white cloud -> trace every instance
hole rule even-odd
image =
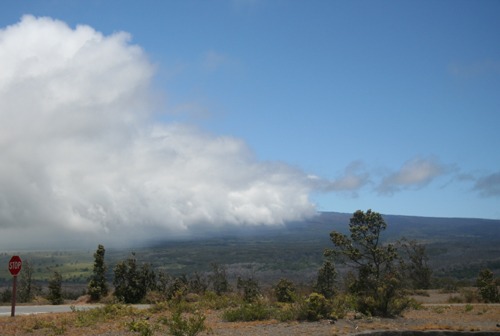
[[[431,157],[432,158],[415,158],[403,164],[399,171],[390,174],[382,179],[382,180],[378,187],[376,188],[379,193],[384,194],[392,194],[403,189],[416,188],[420,188],[428,184],[437,177],[449,171],[449,168],[441,164],[435,158]]]
[[[88,26],[68,27],[65,23],[48,18],[25,17],[17,24],[0,30],[0,188],[0,243],[5,244],[21,240],[25,245],[37,241],[82,241],[86,239],[98,239],[103,242],[160,237],[194,230],[246,225],[280,225],[289,220],[298,220],[314,214],[315,210],[309,199],[309,193],[314,186],[304,173],[284,164],[258,162],[244,142],[235,138],[204,133],[198,129],[179,124],[159,124],[149,113],[153,110],[150,83],[154,70],[142,49],[130,44],[130,38],[125,32],[104,36]]]

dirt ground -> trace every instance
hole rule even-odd
[[[412,330],[423,331],[439,330],[470,331],[494,331],[500,335],[500,304],[446,304],[450,294],[442,294],[435,292],[430,295],[416,298],[423,304],[421,309],[408,311],[401,317],[392,319],[378,318],[361,318],[352,314],[341,320],[334,322],[326,320],[318,322],[281,322],[274,320],[250,322],[226,322],[221,319],[222,311],[211,311],[205,312],[207,325],[209,330],[199,335],[207,335],[236,336],[240,335],[251,336],[263,335],[276,336],[313,335],[317,336],[328,335],[349,335],[366,332],[387,330],[394,331]],[[140,335],[140,332],[124,331],[125,321],[115,321],[88,327],[76,327],[71,313],[64,314],[47,314],[32,316],[18,316],[14,318],[6,317],[0,319],[0,336],[17,336],[62,335],[77,336],[86,335],[119,336]],[[155,331],[154,335],[165,335],[166,331]],[[159,317],[152,316],[150,322]]]
[[[433,330],[478,331],[496,331],[500,334],[500,314],[500,305],[475,304],[470,306],[462,304],[446,305],[424,305],[421,310],[412,310],[407,312],[401,317],[393,319],[372,318],[356,319],[352,315],[333,324],[329,321],[312,322],[292,322],[282,323],[274,321],[239,323],[231,323],[223,322],[216,316],[210,316],[208,323],[215,335],[262,335],[277,336],[310,335],[320,336],[325,335],[346,335],[370,331],[389,330],[393,331],[412,330],[426,331]]]

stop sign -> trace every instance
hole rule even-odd
[[[14,256],[10,259],[9,264],[9,270],[12,275],[13,276],[17,276],[21,270],[22,264],[21,258],[18,256]]]

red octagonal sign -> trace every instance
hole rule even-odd
[[[21,258],[18,256],[14,256],[10,259],[9,264],[9,270],[12,275],[13,276],[17,276],[21,270],[22,264]]]

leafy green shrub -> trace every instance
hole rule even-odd
[[[242,291],[243,293],[243,298],[245,302],[254,302],[259,298],[260,294],[260,289],[257,280],[250,278],[243,280],[242,278],[238,277],[237,282],[237,289]]]
[[[328,302],[325,297],[321,294],[316,293],[312,293],[305,301],[299,303],[299,310],[297,318],[300,320],[317,321],[324,318],[328,318],[330,313],[331,308]]]
[[[36,330],[42,330],[46,329],[49,334],[52,335],[64,335],[66,332],[66,327],[67,321],[65,320],[62,321],[61,325],[56,324],[55,321],[47,321],[43,320],[35,319],[34,323],[25,327],[25,330],[30,333],[34,332]]]
[[[461,296],[464,298],[464,302],[469,303],[479,302],[480,300],[479,294],[475,289],[467,288],[461,288],[460,291]]]
[[[279,306],[279,307],[274,313],[274,318],[275,318],[281,322],[293,321],[298,319],[298,304],[295,303],[291,304],[286,303],[288,304],[283,304]]]
[[[91,326],[101,322],[112,320],[118,317],[129,316],[139,316],[140,314],[139,310],[135,308],[128,306],[120,304],[111,304],[91,309],[87,310],[77,310],[75,306],[71,307],[73,313],[77,314],[75,321],[76,326]]]
[[[335,267],[331,260],[326,260],[323,265],[318,271],[316,283],[314,287],[315,291],[323,295],[325,298],[330,299],[335,295],[335,289],[336,279],[337,275]]]
[[[140,333],[141,336],[151,336],[154,334],[154,330],[155,328],[151,326],[148,322],[148,321],[142,319],[137,321],[133,320],[133,321],[127,323],[127,326],[130,331],[136,332]]]
[[[274,288],[274,293],[278,302],[292,302],[294,301],[295,293],[296,290],[294,284],[290,281],[286,279],[280,279],[276,286]]]
[[[236,299],[231,297],[227,295],[218,295],[214,292],[210,291],[206,291],[201,300],[201,305],[209,309],[219,310],[235,306]]]
[[[354,311],[356,308],[356,297],[348,294],[338,295],[332,300],[331,305],[331,311],[330,316],[339,319],[344,318],[346,314],[350,311]]]
[[[169,330],[169,333],[174,336],[194,336],[203,331],[207,329],[205,322],[206,317],[198,311],[188,316],[183,316],[183,313],[179,310],[175,310],[172,314],[171,319],[164,319],[163,323],[167,325]]]
[[[495,280],[492,271],[488,269],[483,269],[479,274],[476,283],[483,301],[488,302],[497,303],[495,302],[500,302],[500,294]]]
[[[239,307],[227,310],[223,314],[223,319],[228,322],[245,321],[250,321],[265,320],[269,319],[273,315],[274,309],[268,306],[261,302],[254,303],[245,303],[240,306]]]
[[[62,288],[62,276],[59,272],[55,271],[54,271],[52,276],[49,281],[48,285],[49,291],[47,298],[53,305],[58,305],[63,303]]]

